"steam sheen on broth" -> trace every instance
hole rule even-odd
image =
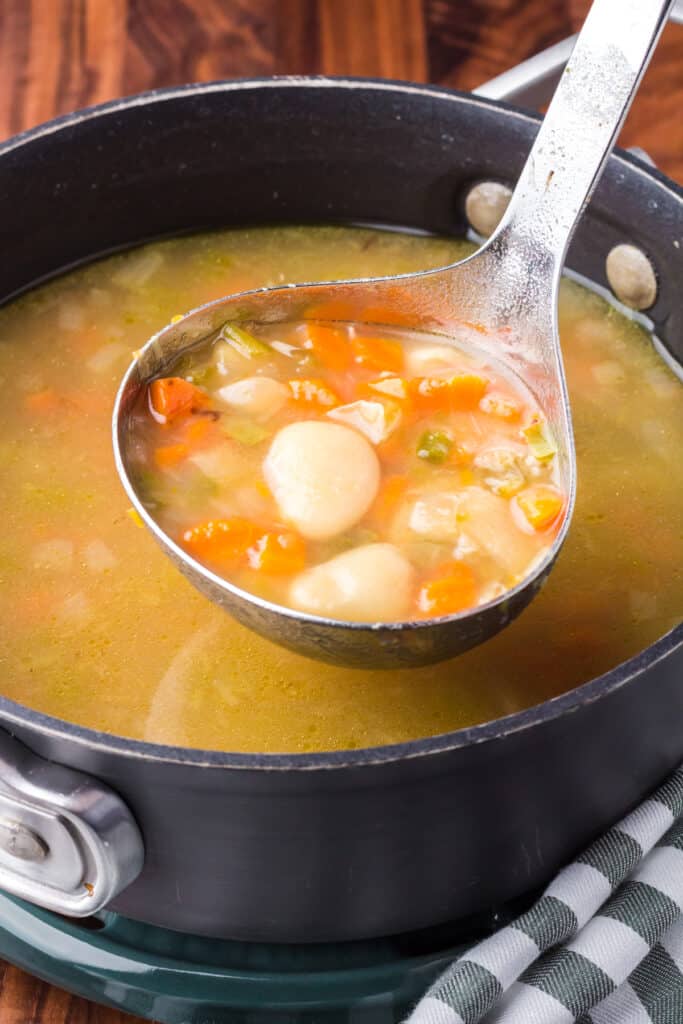
[[[130,514],[111,457],[110,418],[116,386],[135,349],[174,315],[226,293],[266,284],[406,272],[449,263],[465,254],[464,243],[366,230],[322,227],[239,230],[162,242],[93,264],[29,294],[0,311],[0,374],[4,399],[0,412],[0,458],[5,512],[0,541],[0,657],[4,694],[26,705],[90,727],[156,742],[239,751],[289,752],[370,746],[445,732],[524,708],[587,681],[641,650],[679,622],[683,605],[681,496],[683,492],[683,387],[654,350],[647,333],[594,293],[564,281],[559,323],[575,423],[579,480],[578,503],[569,536],[545,590],[512,626],[483,646],[447,663],[418,670],[367,672],[316,664],[276,647],[243,629],[194,591]]]

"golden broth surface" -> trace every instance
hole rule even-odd
[[[359,229],[322,227],[236,230],[157,243],[78,270],[0,310],[0,465],[4,510],[0,542],[0,661],[4,694],[31,707],[97,729],[163,743],[237,751],[298,752],[371,746],[433,735],[505,715],[561,693],[615,666],[678,624],[683,608],[683,458],[682,385],[654,351],[648,333],[587,290],[565,281],[561,301],[561,332],[575,423],[579,477],[578,504],[568,540],[544,591],[514,624],[493,640],[454,661],[419,670],[370,672],[329,667],[291,654],[244,630],[194,591],[131,516],[111,456],[110,419],[114,393],[132,352],[174,315],[225,293],[266,284],[406,272],[443,264],[465,254],[464,243]]]

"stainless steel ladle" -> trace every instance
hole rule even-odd
[[[571,420],[558,336],[557,313],[558,291],[564,256],[575,225],[598,180],[665,21],[672,0],[595,0],[589,13],[505,213],[495,232],[475,254],[457,264],[422,273],[350,282],[269,288],[230,296],[199,307],[151,338],[125,375],[116,400],[113,419],[113,440],[117,469],[132,503],[163,549],[201,592],[224,608],[246,626],[280,644],[314,658],[362,668],[416,666],[449,658],[489,638],[512,620],[537,593],[548,574],[566,537],[574,505],[576,469]],[[547,417],[558,446],[560,483],[568,499],[566,518],[550,550],[522,582],[494,601],[460,614],[437,619],[374,624],[339,621],[296,612],[246,592],[195,561],[160,528],[141,501],[129,472],[130,416],[140,392],[184,350],[211,336],[228,322],[250,325],[312,319],[386,324],[391,321],[441,336],[470,340],[477,348],[507,364],[531,389]]]

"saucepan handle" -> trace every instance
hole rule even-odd
[[[577,36],[573,35],[542,51],[507,71],[484,83],[473,91],[474,95],[490,99],[507,101],[525,107],[536,108],[546,105],[551,98],[574,46]],[[683,24],[683,0],[676,0],[668,20]]]
[[[86,774],[42,759],[5,731],[0,730],[0,889],[53,911],[73,917],[85,917],[101,909],[136,878],[142,869],[144,854],[142,837],[133,816],[119,796],[106,786]]]

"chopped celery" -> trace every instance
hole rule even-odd
[[[210,387],[218,376],[218,373],[215,366],[209,364],[202,366],[194,366],[195,360],[190,354],[183,357],[174,364],[174,374],[192,383],[196,386],[205,387]]]
[[[447,459],[451,452],[453,447],[453,441],[450,435],[446,431],[440,430],[431,430],[423,433],[419,440],[417,448],[417,457],[434,464],[441,464]]]
[[[217,496],[220,492],[220,486],[218,482],[201,471],[194,473],[190,482],[185,484],[183,488],[183,498],[195,502],[201,506],[206,500]]]
[[[271,431],[263,426],[245,419],[231,418],[224,417],[221,421],[221,428],[226,435],[242,444],[249,446],[253,446],[260,443],[270,436]]]
[[[547,424],[541,420],[535,420],[531,425],[524,429],[523,433],[526,438],[532,453],[537,460],[542,461],[548,461],[557,453],[557,447]]]
[[[221,331],[221,337],[226,341],[241,355],[245,358],[250,359],[266,355],[270,353],[270,347],[250,333],[243,329],[233,324],[226,324]]]

